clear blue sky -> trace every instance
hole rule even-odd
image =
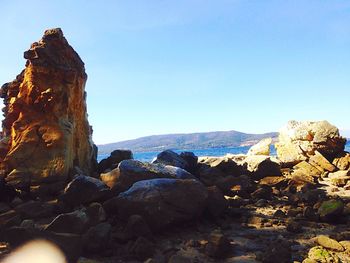
[[[236,130],[255,133],[276,131],[290,119],[303,120],[317,120],[326,119],[345,131],[350,129],[350,1],[323,0],[315,1],[311,0],[297,1],[226,0],[120,1],[72,1],[68,0],[52,1],[37,1],[0,0],[1,19],[0,28],[0,84],[10,81],[24,68],[23,51],[27,50],[31,43],[39,39],[46,28],[61,27],[70,43],[80,55],[85,63],[89,78],[87,83],[89,120],[94,128],[94,139],[97,144],[124,140],[153,134],[197,132],[221,130]]]

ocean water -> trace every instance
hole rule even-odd
[[[231,154],[246,154],[251,146],[243,146],[241,147],[232,147],[210,148],[206,149],[188,150],[173,150],[178,153],[179,153],[183,151],[187,151],[192,152],[197,156],[223,156],[230,153]],[[142,161],[149,162],[153,160],[160,152],[158,151],[156,152],[134,152],[134,159]],[[98,161],[108,157],[110,155],[108,154],[100,154],[102,155],[98,155]],[[276,151],[274,147],[272,145],[270,151],[271,155],[276,155]],[[345,147],[345,151],[350,152],[350,142],[348,142]]]
[[[182,151],[192,152],[197,156],[223,156],[230,153],[233,154],[246,154],[251,146],[243,146],[241,147],[229,147],[215,148],[199,149],[193,150],[189,149],[185,150],[181,150],[177,149],[172,151],[179,153],[184,152]],[[160,152],[161,151],[158,151],[154,152],[135,152],[133,153],[134,157],[134,159],[142,161],[149,162],[153,160]],[[98,161],[108,157],[110,155],[106,154],[100,154],[102,155],[98,155]],[[271,149],[271,155],[275,155],[275,150],[273,146]]]

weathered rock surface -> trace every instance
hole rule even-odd
[[[310,122],[309,121],[303,122],[291,121],[280,130],[279,139],[278,143],[275,144],[278,157],[283,163],[294,164],[306,160],[310,155],[314,155],[315,151],[318,151],[327,158],[333,158],[344,150],[346,139],[340,136],[338,128],[337,128],[326,121]]]
[[[345,170],[341,170],[336,172],[330,173],[328,175],[329,180],[330,178],[330,183],[333,185],[342,187],[346,185],[350,179],[350,170],[344,171]]]
[[[344,152],[343,152],[336,156],[336,157],[333,161],[333,165],[337,167],[338,169],[342,170],[346,170],[350,169],[350,153]]]
[[[5,104],[2,136],[1,140],[0,163],[1,175],[5,177],[8,184],[20,189],[30,190],[39,194],[54,193],[63,188],[68,178],[70,170],[76,165],[87,174],[92,174],[95,156],[91,135],[92,131],[87,119],[85,84],[87,78],[83,62],[64,37],[61,29],[46,30],[41,40],[32,44],[30,49],[23,54],[27,60],[26,68],[13,82],[3,85],[0,92]]]
[[[302,161],[293,167],[294,170],[296,170],[302,174],[304,174],[307,176],[318,177],[322,174],[323,170],[324,169],[316,168],[319,166],[314,166],[308,162],[304,161]]]
[[[264,155],[269,156],[270,154],[270,147],[272,143],[272,138],[266,138],[260,141],[256,144],[251,147],[248,152],[247,155]]]
[[[336,167],[329,162],[320,152],[316,151],[315,150],[314,155],[312,155],[309,159],[309,163],[314,166],[318,169],[322,171],[325,171],[332,172],[336,170]]]
[[[108,173],[101,174],[101,179],[110,187],[118,190],[119,191],[124,191],[130,188],[134,183],[139,181],[144,180],[159,178],[166,178],[189,179],[194,179],[194,176],[188,172],[180,168],[168,165],[160,164],[154,164],[132,160],[124,160],[119,164],[117,168]]]
[[[186,180],[162,178],[163,179],[157,179],[145,180],[137,182],[127,191],[122,193],[118,196],[107,201],[104,205],[107,213],[116,213],[127,220],[131,215],[137,214],[143,217],[152,230],[160,230],[170,225],[187,221],[197,217],[201,215],[206,205],[208,194],[206,187],[197,180],[187,179]]]

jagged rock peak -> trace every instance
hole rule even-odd
[[[63,34],[62,30],[59,28],[54,29],[50,29],[45,31],[43,36],[41,40],[32,44],[30,49],[24,53],[24,58],[28,60],[27,64],[28,63],[39,66],[52,66],[73,70],[73,69],[80,70],[84,70],[84,64],[80,57],[68,43]]]

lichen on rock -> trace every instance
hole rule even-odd
[[[61,29],[57,28],[45,31],[44,35],[41,40],[32,44],[29,50],[23,53],[27,60],[25,69],[12,82],[4,84],[1,89],[0,95],[4,100],[4,119],[2,123],[2,134],[0,142],[0,172],[8,184],[22,190],[29,190],[33,193],[43,194],[56,192],[63,188],[69,178],[70,172],[75,166],[80,168],[87,175],[91,174],[94,167],[95,152],[91,136],[92,131],[87,119],[85,83],[87,79],[83,62],[65,38]]]

